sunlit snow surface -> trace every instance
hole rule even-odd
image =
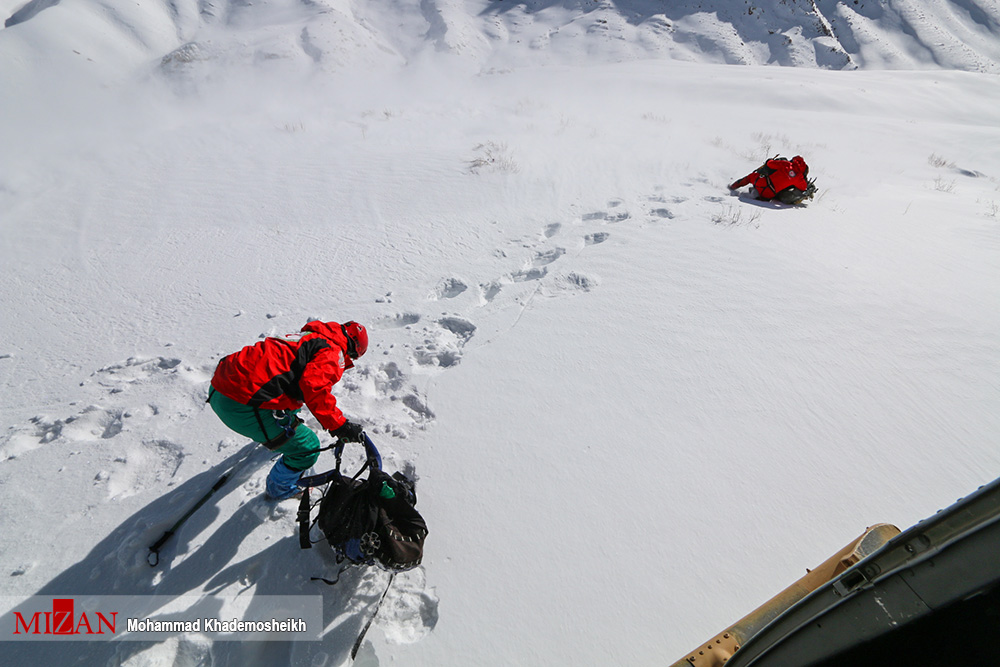
[[[260,496],[270,460],[264,450],[172,539],[155,570],[146,563],[147,547],[249,449],[203,405],[217,359],[265,335],[295,331],[309,319],[358,320],[370,326],[371,350],[334,390],[345,413],[364,423],[390,468],[418,477],[419,506],[430,526],[423,567],[398,577],[356,662],[363,665],[646,665],[670,663],[789,584],[874,523],[912,524],[1000,475],[1000,31],[996,4],[960,2],[772,2],[714,10],[708,2],[416,2],[0,2],[0,170],[0,536],[0,595],[323,594],[327,632],[322,642],[239,644],[189,636],[164,642],[4,644],[10,664],[163,665],[342,665],[388,575],[354,572],[333,588],[308,580],[336,569],[322,549],[299,551],[293,503],[269,504]],[[726,185],[776,154],[805,156],[820,192],[806,207],[786,209],[729,193]]]

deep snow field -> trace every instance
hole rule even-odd
[[[190,635],[160,643],[4,643],[3,665],[341,665],[388,577],[380,571],[352,571],[334,588],[308,580],[336,569],[322,549],[299,550],[293,502],[269,503],[260,496],[271,457],[263,449],[165,546],[158,568],[146,564],[148,546],[252,446],[223,426],[203,401],[217,359],[263,336],[296,331],[309,319],[357,320],[369,326],[371,349],[333,390],[346,414],[364,423],[391,470],[406,470],[418,478],[419,506],[430,527],[423,567],[397,577],[355,665],[667,665],[772,596],[877,522],[908,527],[1000,475],[1000,14],[996,2],[765,2],[748,14],[703,3],[605,2],[155,2],[1,1],[0,60],[0,598],[8,608],[30,595],[323,595],[326,633],[321,642],[239,644]],[[820,192],[806,207],[780,207],[730,193],[725,185],[776,154],[805,156]]]

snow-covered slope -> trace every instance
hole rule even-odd
[[[254,3],[240,0],[124,2],[120,0],[34,0],[18,7],[5,0],[7,34],[0,46],[6,64],[3,80],[40,76],[53,66],[113,78],[158,61],[162,67],[195,67],[204,59],[261,66],[272,60],[293,60],[329,71],[414,60],[433,52],[452,54],[474,67],[485,69],[593,58],[614,61],[653,58],[736,64],[770,64],[837,69],[950,69],[996,73],[1000,70],[1000,9],[995,2],[980,0],[770,0],[718,3],[693,0],[666,3],[653,0],[527,0],[404,0],[372,2],[277,0]]]
[[[297,330],[307,319],[358,319],[371,327],[372,349],[335,390],[345,412],[365,423],[391,468],[413,472],[430,529],[425,566],[397,579],[357,662],[417,665],[636,665],[669,662],[799,577],[874,522],[908,526],[998,474],[1000,352],[1000,89],[995,2],[774,2],[723,8],[703,3],[321,2],[34,2],[24,6],[0,2],[10,19],[0,33],[0,495],[0,596],[323,594],[326,630],[323,641],[240,645],[193,635],[164,642],[4,644],[11,664],[340,665],[386,579],[380,572],[356,573],[332,589],[308,580],[334,567],[321,550],[299,551],[292,503],[269,504],[259,496],[270,459],[227,430],[203,404],[216,360],[263,335]],[[776,153],[805,155],[821,190],[807,208],[783,209],[729,194],[725,185]],[[248,452],[251,462],[174,539],[156,570],[146,563],[147,546]]]

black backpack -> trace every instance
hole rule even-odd
[[[415,507],[416,497],[414,482],[399,471],[390,476],[382,470],[380,454],[366,434],[362,434],[367,456],[365,464],[353,477],[345,477],[340,471],[343,443],[335,446],[336,468],[321,474],[301,478],[298,483],[304,489],[298,512],[301,548],[308,549],[314,543],[310,536],[312,526],[317,525],[327,542],[336,555],[338,563],[376,565],[390,572],[401,572],[419,566],[422,560],[424,540],[428,532],[425,521]],[[314,522],[311,518],[313,506],[309,497],[310,487],[327,486],[319,503],[319,512]],[[366,469],[369,473],[365,479],[358,479]]]

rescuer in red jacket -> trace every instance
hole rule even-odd
[[[214,411],[229,428],[283,454],[268,474],[265,493],[269,498],[280,500],[298,494],[298,478],[318,459],[320,444],[317,434],[304,425],[296,413],[305,405],[324,428],[343,442],[361,442],[363,428],[344,416],[331,392],[333,386],[368,348],[368,335],[364,326],[352,321],[346,323],[310,321],[296,334],[280,338],[270,337],[227,356],[219,362],[211,382],[209,402]]]
[[[808,198],[812,198],[817,188],[807,178],[809,169],[802,156],[795,156],[791,160],[776,157],[768,160],[760,167],[743,178],[729,185],[729,190],[735,190],[748,185],[752,185],[758,198],[769,201],[775,199],[787,204],[797,204]]]

